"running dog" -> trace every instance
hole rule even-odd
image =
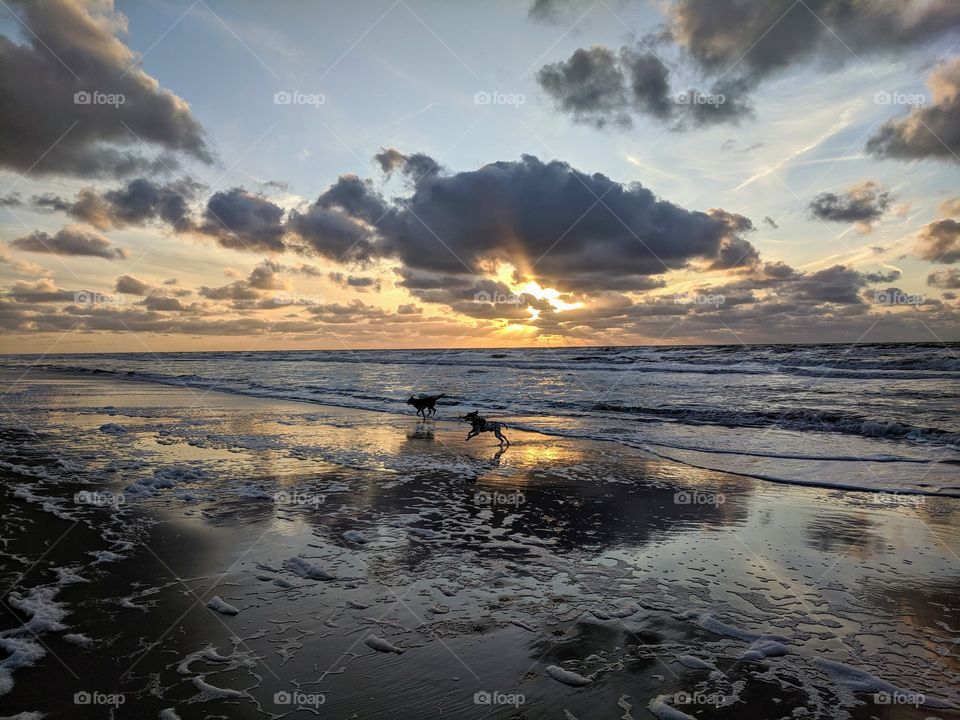
[[[505,442],[508,447],[511,442],[501,433],[507,426],[503,423],[495,421],[488,421],[485,417],[479,416],[478,411],[474,411],[461,417],[462,420],[471,423],[472,427],[465,440],[468,441],[474,437],[484,432],[492,432],[500,442],[502,448]]]
[[[433,416],[436,411],[436,402],[441,398],[445,397],[445,393],[435,396],[423,396],[416,398],[412,396],[405,402],[416,408],[418,414],[425,420],[428,416]]]

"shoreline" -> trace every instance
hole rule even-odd
[[[898,496],[960,497],[960,455],[935,460],[901,456],[882,456],[775,454],[735,450],[691,448],[652,441],[637,443],[625,439],[586,434],[571,434],[525,423],[510,423],[513,430],[547,437],[612,444],[621,450],[641,452],[697,470],[722,473],[776,484]],[[875,474],[867,472],[870,481],[852,482],[811,478],[786,478],[758,471],[750,472],[718,462],[710,465],[676,456],[684,453],[691,455],[723,456],[728,455],[742,459],[760,458],[775,461],[816,461],[838,463],[876,463],[882,465],[901,463],[932,468],[942,465],[958,468],[949,475],[957,478],[955,485],[909,487],[901,484],[877,485]],[[410,419],[412,413],[397,409],[358,406],[318,399],[310,399],[274,391],[227,388],[215,382],[182,382],[175,378],[153,377],[126,377],[119,372],[82,368],[52,370],[45,368],[39,370],[29,369],[25,372],[55,378],[102,378],[107,381],[153,384],[189,391],[214,392],[232,396],[277,403],[291,403],[313,408],[327,408],[389,415],[401,422]],[[438,416],[429,420],[433,423],[449,423],[460,425],[459,418]],[[0,383],[5,382],[4,375],[12,371],[0,369]]]
[[[959,703],[960,658],[935,652],[931,636],[947,645],[960,639],[956,602],[960,565],[949,551],[960,551],[960,501],[926,495],[921,503],[883,504],[874,494],[781,485],[691,468],[604,443],[513,431],[509,450],[438,423],[430,440],[410,417],[103,378],[36,374],[6,399],[39,434],[14,459],[35,474],[4,482],[4,491],[26,484],[32,496],[9,499],[16,512],[5,520],[4,566],[15,567],[14,554],[31,563],[73,521],[86,529],[83,543],[57,543],[15,590],[24,598],[68,567],[85,580],[64,584],[49,601],[64,628],[41,633],[49,653],[17,671],[0,707],[18,711],[75,710],[69,690],[124,693],[129,699],[117,714],[175,708],[183,719],[218,710],[236,718],[290,711],[274,704],[277,693],[325,696],[313,710],[332,716],[391,717],[399,701],[414,713],[477,717],[622,715],[627,704],[636,718],[672,711],[721,717],[751,712],[778,718],[796,707],[814,708],[814,716],[866,718],[885,710],[874,698],[885,686]],[[69,499],[82,489],[129,495],[118,508],[78,505]],[[960,717],[956,710],[919,706],[888,717]],[[62,667],[55,652],[79,677],[52,691],[44,679]],[[855,694],[831,661],[865,674]],[[119,557],[95,564],[83,558],[97,544]],[[240,612],[225,616],[205,606],[215,595]],[[62,639],[69,634],[86,634],[94,645],[75,647]],[[682,696],[719,699],[721,706],[681,702]],[[366,641],[371,634],[403,652],[378,649]],[[137,660],[125,683],[110,682]],[[523,695],[522,705],[492,702]]]

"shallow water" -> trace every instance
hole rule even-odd
[[[22,371],[30,366],[145,379],[188,387],[389,412],[411,412],[404,400],[412,394],[445,392],[439,417],[452,417],[475,408],[517,427],[563,436],[606,440],[655,452],[680,463],[778,481],[887,491],[960,495],[960,344],[773,346],[626,347],[511,350],[346,351],[85,355],[0,358],[0,366]]]
[[[960,717],[936,705],[960,702],[960,560],[960,502],[953,498],[853,492],[779,485],[672,462],[622,445],[510,430],[513,446],[501,453],[486,437],[463,443],[466,427],[447,422],[419,424],[410,417],[99,378],[31,373],[4,397],[4,483],[8,496],[0,533],[8,618],[0,637],[34,652],[33,667],[11,667],[0,713],[42,710],[77,717],[76,692],[123,696],[116,717],[151,717],[170,707],[181,717],[269,717],[303,706],[296,716],[377,717],[450,715],[456,717],[649,717],[681,711],[692,717],[904,717]],[[240,612],[221,616],[205,605],[215,595]],[[590,681],[582,687],[566,685],[551,665]],[[371,634],[402,651],[382,652]]]

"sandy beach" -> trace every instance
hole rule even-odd
[[[0,663],[0,706],[8,717],[36,711],[50,717],[211,717],[395,717],[400,705],[409,717],[762,717],[959,718],[958,611],[960,501],[955,498],[854,492],[784,485],[685,466],[610,443],[510,431],[512,445],[502,453],[488,435],[464,444],[467,427],[443,415],[424,425],[414,417],[103,378],[32,372],[25,379],[6,374],[3,534],[4,626],[0,642],[10,657]]]

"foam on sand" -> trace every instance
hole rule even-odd
[[[219,613],[227,615],[235,615],[239,614],[240,610],[222,599],[218,596],[214,596],[207,604],[207,607]]]
[[[404,653],[403,649],[397,647],[386,640],[375,635],[369,635],[364,641],[367,646],[379,652],[386,653],[393,653],[400,654]]]
[[[649,702],[647,708],[652,714],[660,720],[696,720],[693,717],[669,705],[666,701],[673,696],[667,695],[659,695]]]
[[[576,687],[584,686],[590,683],[592,680],[575,672],[566,670],[556,665],[550,665],[544,671],[555,680],[564,684]]]
[[[227,688],[223,688],[212,685],[206,682],[203,676],[198,676],[193,678],[193,683],[200,691],[205,696],[213,698],[225,698],[230,699],[251,698],[248,692]]]
[[[325,581],[335,580],[335,576],[332,575],[319,566],[311,563],[299,556],[295,556],[283,562],[284,568],[297,575],[305,579]]]

